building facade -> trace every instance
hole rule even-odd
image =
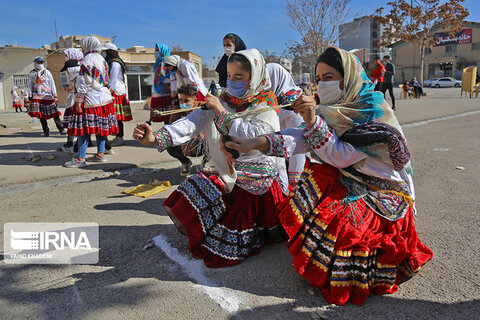
[[[390,49],[387,48],[381,49],[378,44],[381,40],[383,35],[384,25],[376,21],[373,16],[363,16],[365,17],[356,18],[351,22],[340,25],[339,29],[340,33],[339,42],[339,48],[349,51],[353,50],[366,49],[369,55],[364,58],[364,63],[367,63],[372,60],[376,56],[380,56],[380,58],[386,55],[390,55]]]
[[[434,44],[425,48],[424,67],[424,80],[435,77],[452,77],[457,79],[461,79],[463,69],[469,66],[480,66],[480,23],[472,22],[465,22],[461,31],[453,37],[449,36],[448,32],[439,26],[432,29],[430,33],[434,36]],[[419,77],[421,66],[420,45],[418,41],[414,42],[401,41],[392,45],[392,57],[393,61],[396,66],[396,73],[395,82],[400,83],[410,79],[414,76]]]

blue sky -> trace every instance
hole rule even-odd
[[[0,47],[8,43],[37,48],[55,41],[54,18],[57,23],[58,35],[89,34],[98,34],[104,36],[117,35],[116,44],[123,49],[137,44],[153,48],[154,42],[163,42],[170,46],[177,45],[201,55],[204,62],[210,66],[214,63],[212,58],[220,56],[223,52],[222,39],[226,33],[233,32],[241,36],[249,48],[267,49],[271,52],[281,54],[287,41],[299,39],[298,33],[289,27],[288,18],[284,15],[285,0],[262,0],[224,1],[204,0],[144,1],[119,0],[115,1],[48,1],[10,1],[0,0]],[[361,15],[372,14],[377,7],[384,5],[389,1],[359,0],[352,0],[352,8]],[[465,0],[465,6],[471,11],[468,20],[480,22],[480,0]]]

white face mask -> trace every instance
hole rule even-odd
[[[342,95],[343,91],[340,87],[340,80],[336,80],[334,81],[319,81],[317,85],[318,86],[316,92],[319,97],[321,105],[322,104],[328,105],[337,103],[340,99]]]
[[[34,63],[34,68],[39,71],[42,70],[43,70],[44,66],[43,68],[43,64],[39,63]]]
[[[234,53],[233,48],[233,47],[228,46],[224,46],[224,50],[225,54],[229,57]]]

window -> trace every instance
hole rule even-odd
[[[139,75],[127,75],[128,89],[128,94],[129,100],[135,101],[136,100],[140,100],[139,80],[139,78],[138,80]]]
[[[446,52],[456,52],[457,50],[457,45],[455,44],[449,44],[447,45],[446,46]]]
[[[28,87],[29,74],[24,74],[22,75],[13,75],[13,83],[17,88],[22,89],[27,89]]]
[[[480,50],[480,43],[472,43],[472,50]]]
[[[425,54],[431,54],[432,50],[431,47],[425,47]]]

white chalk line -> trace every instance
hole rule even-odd
[[[180,265],[185,273],[198,283],[193,285],[198,291],[202,291],[206,294],[224,310],[231,314],[238,312],[242,303],[243,305],[243,299],[233,292],[235,290],[220,287],[213,281],[208,278],[204,273],[205,267],[202,260],[190,259],[179,253],[177,249],[171,246],[166,237],[162,235],[158,235],[152,239],[157,247],[161,249],[170,259]]]
[[[473,110],[475,111],[470,111],[452,115],[435,118],[431,119],[413,122],[402,124],[400,125],[404,128],[413,127],[415,127],[432,123],[440,121],[449,120],[465,116],[473,115],[478,114],[480,113],[480,110]]]

